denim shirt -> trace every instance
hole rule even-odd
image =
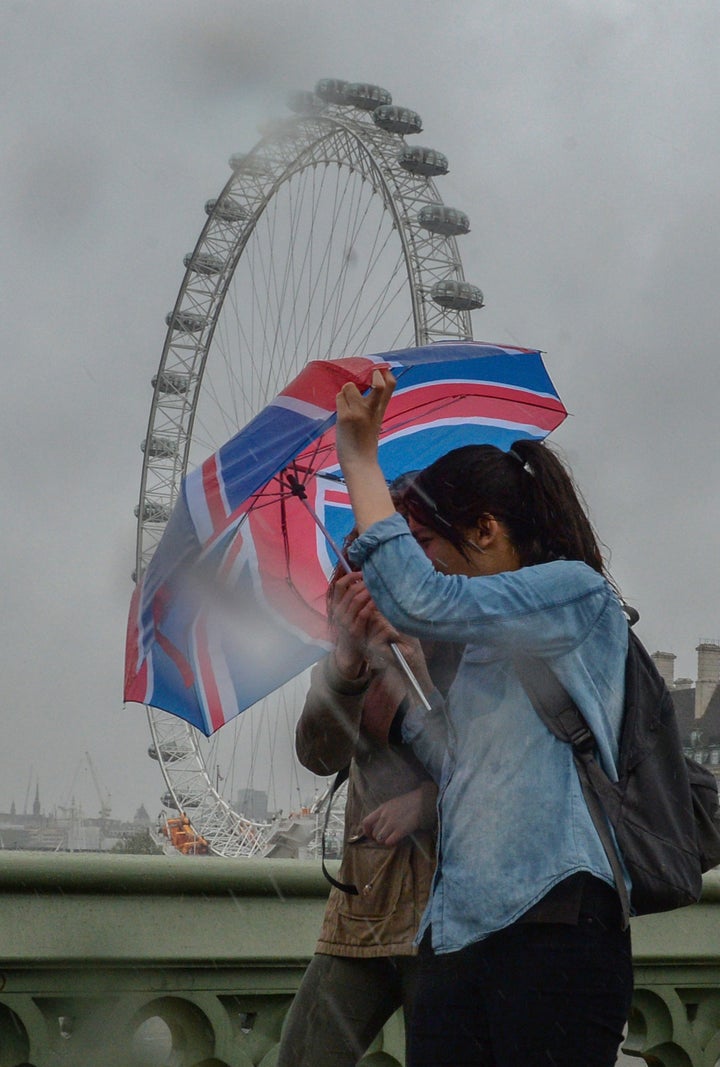
[[[599,760],[612,780],[617,780],[616,762],[624,696],[627,623],[617,596],[604,578],[582,562],[561,560],[486,577],[451,576],[437,573],[414,540],[403,517],[395,515],[371,526],[351,547],[352,560],[362,564],[364,580],[379,610],[402,632],[419,637],[466,644],[466,648],[446,703],[434,692],[429,713],[418,705],[407,714],[401,730],[439,785],[440,839],[432,895],[420,925],[418,942],[431,924],[433,948],[440,953],[455,951],[513,923],[563,879],[584,870],[614,885],[610,866],[585,804],[569,744],[558,741],[539,719],[512,665],[519,652],[545,659],[583,713],[597,740]]]

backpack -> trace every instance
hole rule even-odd
[[[572,745],[573,755],[586,803],[611,866],[622,906],[625,927],[632,913],[639,915],[670,910],[698,902],[702,888],[702,873],[720,864],[720,816],[717,780],[708,769],[684,755],[672,698],[661,674],[639,639],[630,629],[625,674],[625,698],[618,759],[618,782],[611,782],[595,758],[596,741],[575,703],[544,661],[525,657],[516,664],[521,681],[540,718],[557,738]],[[618,849],[633,884],[628,896]]]

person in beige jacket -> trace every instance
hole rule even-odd
[[[389,641],[398,641],[417,674],[428,669],[437,688],[447,690],[462,652],[461,646],[426,647],[424,657],[418,644],[396,633],[376,610],[360,580],[331,603],[336,636],[336,650],[313,668],[309,692],[296,730],[296,750],[301,763],[317,775],[330,776],[349,765],[342,863],[337,881],[357,889],[356,894],[332,887],[316,949],[286,1020],[276,1067],[354,1067],[390,1016],[402,1006],[407,1026],[414,989],[417,960],[414,937],[429,894],[435,865],[436,787],[409,747],[392,738],[391,722],[407,690],[389,648]]]

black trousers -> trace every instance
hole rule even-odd
[[[614,1067],[630,1006],[633,982],[629,931],[621,931],[619,921],[606,922],[602,916],[581,914],[578,925],[558,923],[519,923],[457,952],[437,956],[424,944],[422,948],[417,991],[410,1033],[408,1067]]]

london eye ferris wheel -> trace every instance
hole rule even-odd
[[[418,113],[393,103],[390,93],[378,86],[323,78],[312,92],[298,93],[291,102],[293,116],[268,124],[252,151],[230,157],[231,176],[216,198],[205,203],[206,219],[194,248],[184,259],[185,268],[175,304],[167,316],[167,332],[153,388],[137,509],[136,577],[143,573],[162,535],[186,471],[196,467],[268,403],[311,360],[390,350],[446,339],[472,339],[471,311],[484,305],[481,290],[465,280],[457,241],[470,226],[466,213],[443,203],[435,181],[450,169],[443,153],[410,140],[423,130]],[[147,710],[151,736],[150,754],[159,762],[167,789],[162,803],[185,813],[213,853],[234,856],[263,855],[272,835],[272,823],[250,798],[267,793],[275,807],[291,807],[312,785],[292,757],[293,730],[307,682],[302,678],[271,695],[209,739],[178,718],[150,706]]]

